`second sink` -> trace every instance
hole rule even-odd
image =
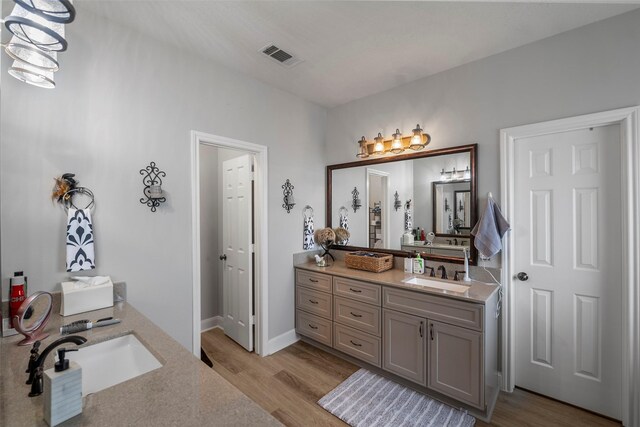
[[[467,292],[470,286],[439,281],[421,278],[417,277],[412,278],[403,280],[403,283],[418,285],[433,288],[449,291],[460,293]]]
[[[80,348],[78,352],[66,353],[68,360],[77,362],[82,368],[82,380],[83,396],[100,391],[161,367],[161,363],[150,352],[132,333],[92,345]]]

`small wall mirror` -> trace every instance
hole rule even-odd
[[[363,209],[350,213],[349,228],[351,235],[348,245],[338,249],[351,250],[368,249],[405,256],[419,251],[425,258],[460,263],[464,258],[463,249],[469,249],[471,263],[477,263],[477,255],[470,232],[476,222],[477,196],[476,190],[477,144],[436,150],[423,151],[395,156],[387,156],[355,162],[327,166],[327,216],[328,226],[339,224],[339,212],[331,210],[333,206],[348,206],[351,198],[351,190],[355,187],[364,189]],[[414,234],[414,241],[403,239],[407,231]],[[402,207],[396,210],[395,193]],[[407,213],[410,220],[410,230],[406,230]],[[409,199],[410,212],[406,212]]]
[[[18,345],[30,345],[36,341],[46,339],[50,334],[43,332],[50,318],[53,304],[53,299],[51,294],[47,292],[36,292],[27,298],[22,304],[13,318],[13,324],[16,330],[25,336],[25,339],[19,342]]]

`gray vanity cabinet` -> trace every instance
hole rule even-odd
[[[383,309],[383,369],[426,387],[426,337],[427,321],[423,318],[390,310]]]
[[[461,327],[435,321],[429,321],[428,358],[428,388],[480,408],[484,408],[482,347],[482,333]]]

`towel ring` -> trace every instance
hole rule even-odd
[[[314,212],[313,208],[309,205],[306,205],[303,210],[303,217],[307,218],[308,217],[313,217],[314,213]],[[311,211],[310,215],[307,215],[307,211],[309,210]]]
[[[78,194],[88,196],[90,199],[89,203],[82,209],[88,209],[92,208],[95,204],[94,195],[92,191],[85,187],[76,187],[66,192],[63,196],[63,200],[67,209],[71,207],[75,209],[80,209],[73,202],[73,197]]]
[[[339,215],[344,216],[344,217],[348,216],[348,209],[343,206],[342,205],[339,209]]]

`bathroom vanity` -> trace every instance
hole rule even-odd
[[[187,350],[127,303],[119,302],[114,307],[66,317],[54,314],[45,330],[52,335],[42,342],[42,349],[59,337],[59,326],[84,318],[96,319],[113,316],[122,320],[120,324],[77,333],[89,340],[82,347],[96,346],[120,339],[135,338],[161,363],[161,367],[103,390],[88,395],[83,398],[83,412],[60,425],[65,426],[177,425],[182,426],[223,425],[244,425],[277,426],[281,425],[277,420]],[[13,336],[0,339],[0,376],[2,383],[0,395],[0,425],[4,427],[23,426],[46,426],[43,416],[43,396],[28,397],[30,386],[25,384],[27,363],[31,346],[16,346],[22,336]],[[54,367],[54,357],[52,352],[45,362],[44,370]],[[134,360],[119,360],[119,369],[125,369],[127,364]],[[67,348],[76,348],[75,344],[68,344]]]
[[[314,263],[297,265],[295,269],[296,297],[296,331],[306,341],[453,406],[463,408],[484,421],[490,419],[499,390],[497,363],[497,320],[498,286],[479,282],[453,282],[430,278],[425,275],[405,274],[402,270],[394,269],[381,273],[372,273],[347,268],[341,260],[329,267],[316,267]]]

